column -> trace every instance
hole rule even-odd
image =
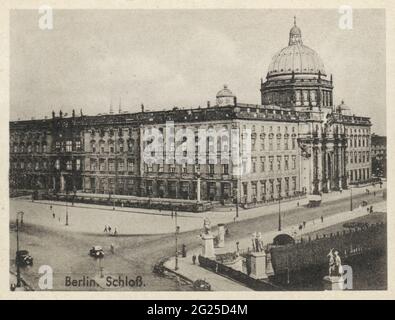
[[[201,200],[201,189],[200,191],[201,184],[201,180],[200,175],[197,179],[197,202],[200,202]]]

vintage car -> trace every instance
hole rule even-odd
[[[32,257],[27,250],[18,250],[16,254],[16,264],[20,266],[21,267],[32,266],[33,264],[33,259]]]
[[[197,279],[193,284],[193,287],[195,291],[211,291],[211,285],[206,281],[201,279]]]
[[[308,202],[307,206],[308,208],[319,207],[321,204],[322,199],[321,195],[308,195]]]
[[[90,249],[89,254],[90,256],[96,258],[103,258],[104,256],[104,252],[102,247],[100,246],[94,246]]]

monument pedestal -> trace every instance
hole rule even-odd
[[[225,228],[224,224],[218,224],[218,242],[217,246],[218,248],[222,248],[225,247]]]
[[[323,278],[324,284],[324,290],[333,291],[341,291],[345,290],[345,288],[344,277],[338,276],[326,276]]]
[[[267,279],[268,277],[266,271],[266,256],[265,252],[251,252],[250,255],[251,270],[250,277],[254,278],[255,279]]]
[[[202,237],[203,243],[202,252],[202,256],[206,258],[215,258],[214,243],[214,236],[211,234],[203,234]]]

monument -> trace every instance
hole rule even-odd
[[[225,225],[223,224],[218,224],[218,240],[217,247],[219,248],[223,248],[225,245]]]
[[[333,248],[332,248],[328,254],[329,262],[329,266],[328,275],[324,277],[324,286],[325,290],[345,290],[345,279],[343,276],[343,268],[341,263],[341,259],[338,251]]]
[[[210,219],[206,217],[204,220],[204,226],[203,224],[204,231],[201,237],[203,241],[202,252],[202,256],[206,258],[215,258],[214,243],[214,237],[211,232],[211,224]]]
[[[253,232],[252,237],[253,250],[249,253],[249,257],[247,260],[250,265],[248,268],[249,270],[249,276],[255,279],[267,279],[268,277],[266,270],[266,254],[263,245],[262,237],[260,231],[259,233]]]

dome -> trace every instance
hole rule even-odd
[[[322,75],[326,75],[323,63],[318,54],[312,49],[302,43],[301,31],[299,27],[297,26],[295,21],[293,26],[290,31],[289,36],[289,45],[281,50],[273,57],[268,70],[268,76],[293,73],[298,74],[304,73],[315,74],[321,73]]]
[[[234,97],[234,95],[231,90],[228,89],[227,85],[224,85],[224,88],[219,91],[218,92],[216,96],[217,98],[226,97]]]

